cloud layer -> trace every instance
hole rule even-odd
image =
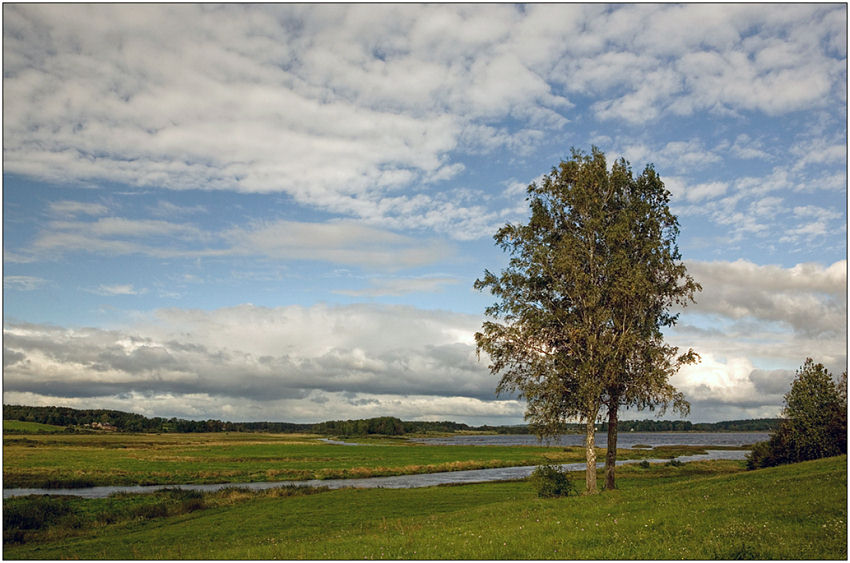
[[[704,112],[724,116],[753,112],[775,115],[847,102],[844,87],[845,28],[835,6],[787,6],[771,11],[757,5],[691,5],[650,6],[556,5],[499,6],[425,5],[316,6],[158,5],[17,5],[4,8],[5,171],[53,181],[112,182],[141,187],[287,193],[302,204],[368,221],[452,230],[460,238],[477,237],[498,218],[492,209],[460,206],[429,191],[429,186],[460,174],[465,169],[459,154],[490,153],[497,148],[529,154],[544,138],[562,135],[564,126],[581,117],[571,99],[594,99],[589,109],[599,122],[613,120],[640,125],[663,116],[689,116]],[[691,190],[688,199],[695,202],[725,189],[715,182]],[[700,158],[682,140],[669,149]]]
[[[249,305],[207,311],[164,308],[124,329],[79,329],[21,323],[7,325],[4,331],[4,391],[7,402],[17,397],[69,403],[95,397],[124,403],[125,408],[138,410],[142,401],[171,405],[172,413],[219,417],[222,411],[243,419],[275,411],[274,419],[312,421],[336,417],[387,414],[410,417],[439,416],[456,420],[497,420],[520,416],[523,404],[508,397],[495,398],[496,378],[488,373],[486,357],[477,361],[472,334],[480,328],[481,317],[409,307],[362,305],[263,308]],[[684,368],[673,381],[693,404],[694,419],[776,415],[794,370],[757,368],[753,362],[762,357],[798,366],[810,355],[836,371],[846,364],[846,328],[835,324],[846,309],[846,262],[839,262],[827,268],[807,263],[789,269],[736,262],[690,264],[691,271],[706,287],[699,302],[669,338],[680,347],[693,347],[702,354],[702,363]],[[730,331],[725,341],[692,323],[705,314],[715,315]],[[751,331],[757,320],[788,324],[793,332]],[[182,397],[207,401],[187,412],[176,405]],[[782,292],[792,287],[798,307],[788,304]]]

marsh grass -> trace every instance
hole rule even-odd
[[[417,444],[396,440],[351,447],[327,444],[305,435],[238,434],[225,435],[219,434],[137,435],[121,434],[86,436],[64,435],[34,435],[4,438],[3,485],[8,488],[25,487],[32,488],[107,485],[226,483],[367,477],[555,463],[581,462],[585,456],[580,448],[555,448],[539,446],[442,446]]]
[[[607,559],[724,559],[735,558],[780,559],[847,559],[847,472],[846,456],[746,472],[742,463],[725,460],[689,463],[679,467],[656,463],[647,468],[624,466],[616,490],[597,495],[539,499],[528,481],[506,482],[418,489],[346,489],[320,492],[272,489],[258,494],[235,488],[203,496],[204,509],[181,513],[182,499],[174,493],[162,492],[159,500],[146,500],[134,495],[104,499],[74,499],[65,515],[84,514],[87,522],[99,520],[112,501],[113,512],[130,513],[136,504],[168,502],[167,516],[117,520],[98,529],[85,526],[51,537],[50,527],[39,531],[37,541],[5,544],[6,558],[161,559]]]

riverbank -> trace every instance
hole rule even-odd
[[[176,434],[34,435],[4,437],[3,478],[5,488],[82,488],[100,486],[167,485],[272,482],[362,478],[526,466],[554,463],[582,463],[586,457],[582,446],[504,445],[425,445],[402,440],[387,440],[350,447],[322,442],[320,436],[278,434]],[[664,458],[704,453],[706,448],[695,446],[665,446],[652,449],[618,449],[618,459]],[[603,459],[605,448],[598,448],[599,459]]]
[[[162,497],[130,495],[103,499],[58,499],[63,504],[53,525],[21,534],[22,543],[3,542],[6,559],[375,559],[735,559],[847,559],[847,456],[834,458],[748,472],[736,461],[697,462],[680,465],[625,466],[619,470],[618,489],[597,496],[539,500],[528,483],[521,481],[413,489],[339,489],[303,495],[225,491],[218,497],[182,497],[177,493],[164,493]],[[13,499],[4,503],[4,514],[27,499]]]
[[[375,477],[274,482],[254,482],[244,483],[234,482],[218,484],[181,484],[172,486],[188,491],[207,493],[235,487],[253,491],[292,487],[306,487],[336,489],[345,488],[415,488],[525,479],[533,472],[536,466],[515,466],[499,468],[466,470]],[[3,490],[3,499],[31,495],[47,495],[78,496],[86,498],[106,498],[115,494],[152,494],[163,490],[161,485],[131,486],[109,486],[67,489],[39,489],[27,488]],[[673,457],[679,463],[721,460],[743,461],[749,452],[745,450],[707,450],[705,454]],[[633,459],[618,460],[618,466],[642,462],[649,463],[663,463],[670,461],[657,458]],[[584,470],[585,463],[560,464],[562,470],[576,472]],[[604,462],[598,462],[597,467],[604,468]]]

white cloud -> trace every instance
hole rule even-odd
[[[42,278],[36,276],[16,275],[5,275],[3,278],[4,289],[19,291],[33,291],[39,289],[48,283],[48,281]]]
[[[207,416],[221,417],[217,410],[224,403],[274,404],[278,401],[298,402],[302,419],[316,420],[324,410],[304,411],[316,397],[343,397],[378,398],[378,406],[360,409],[346,407],[353,413],[438,413],[455,420],[468,416],[498,415],[506,403],[495,401],[495,380],[476,357],[472,335],[480,320],[474,316],[402,307],[356,305],[341,307],[328,306],[264,308],[244,305],[215,311],[167,309],[158,311],[148,322],[121,330],[75,329],[43,325],[7,323],[4,332],[4,348],[7,361],[4,372],[4,393],[45,395],[81,401],[133,393],[140,398],[152,396],[208,396]]]
[[[369,287],[356,290],[336,290],[335,293],[344,295],[373,297],[388,296],[398,296],[413,293],[441,291],[445,285],[457,284],[459,280],[455,278],[443,277],[421,277],[417,278],[374,278],[369,280]]]
[[[104,204],[91,203],[76,201],[65,201],[56,201],[48,203],[48,209],[51,214],[66,217],[74,217],[78,215],[107,215],[108,209]]]
[[[743,260],[732,262],[687,262],[688,270],[695,279],[703,285],[703,290],[689,310],[720,315],[732,319],[750,318],[759,321],[782,323],[801,335],[823,338],[834,342],[842,340],[846,332],[846,309],[847,261],[839,261],[827,267],[817,264],[803,263],[790,268],[775,266],[762,266]]]
[[[274,419],[313,420],[336,418],[334,411],[352,418],[385,414],[408,417],[517,422],[523,405],[509,397],[498,400],[493,393],[498,379],[488,372],[486,358],[477,360],[473,335],[481,326],[482,317],[399,306],[359,305],[263,308],[248,304],[215,310],[160,309],[120,329],[68,328],[51,325],[7,323],[4,329],[4,398],[28,397],[40,405],[50,397],[53,404],[122,405],[126,410],[171,409],[184,397],[187,410],[174,415],[222,418],[225,404],[231,419],[248,419],[280,409]],[[672,380],[692,403],[692,420],[773,415],[781,405],[781,396],[795,369],[812,356],[836,373],[846,369],[846,261],[831,265],[803,264],[788,268],[740,262],[688,262],[689,271],[705,288],[666,337],[674,345],[697,350],[703,362],[685,368]]]
[[[97,288],[90,290],[93,293],[106,296],[131,295],[139,295],[147,293],[147,289],[137,289],[131,284],[100,284]]]
[[[804,6],[665,5],[661,6],[511,5],[312,5],[214,6],[212,5],[17,5],[4,13],[5,171],[53,181],[112,182],[166,188],[288,193],[299,203],[351,217],[443,230],[462,240],[481,236],[485,223],[473,218],[494,210],[452,207],[429,193],[429,185],[455,177],[464,167],[458,150],[471,154],[504,149],[525,155],[576,117],[567,95],[591,96],[596,117],[639,124],[671,114],[763,112],[771,115],[839,103],[844,84],[844,61],[834,50],[845,38],[842,7]],[[682,166],[704,167],[716,162],[717,154],[690,141],[666,146],[671,158]],[[808,151],[808,158],[835,158],[834,147]],[[738,151],[745,159],[762,155],[756,146]],[[416,195],[400,198],[395,192],[401,187]]]
[[[108,217],[102,217],[94,221],[51,221],[36,237],[27,253],[42,259],[56,258],[82,252],[111,256],[136,254],[164,258],[193,258],[213,256],[240,256],[259,257],[280,261],[300,260],[319,261],[376,268],[382,270],[398,270],[435,262],[452,254],[454,247],[439,240],[410,237],[350,220],[319,223],[280,220],[255,222],[225,230],[206,230],[186,222]]]
[[[325,223],[313,223],[289,221],[277,221],[266,223],[259,223],[248,228],[236,228],[223,234],[229,245],[228,253],[252,256],[261,256],[283,260],[319,260],[348,265],[360,265],[389,270],[396,270],[434,262],[450,254],[450,248],[441,242],[414,238],[371,227],[352,221],[344,221]]]

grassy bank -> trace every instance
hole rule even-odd
[[[365,445],[353,447],[328,444],[311,435],[283,434],[212,433],[208,434],[155,434],[33,435],[4,437],[3,477],[5,488],[27,487],[46,488],[122,485],[228,483],[382,476],[552,463],[583,462],[584,450],[580,447],[506,446],[443,446],[415,444],[399,440],[373,440]],[[621,457],[682,455],[702,451],[698,448],[658,448],[652,451],[622,451]]]
[[[126,496],[96,500],[74,499],[54,526],[32,532],[29,542],[4,544],[5,558],[164,559],[360,559],[364,558],[443,559],[719,559],[742,558],[775,559],[846,559],[847,517],[846,456],[750,472],[743,471],[741,462],[720,461],[691,463],[679,467],[659,464],[646,468],[632,466],[621,469],[620,488],[594,497],[538,499],[526,481],[404,490],[336,490],[301,496],[275,496],[233,492],[201,497],[189,511],[176,508],[184,502],[177,493],[164,493],[160,500]],[[97,520],[98,511],[106,511],[110,502],[112,513],[133,515],[110,523]],[[79,528],[61,525],[60,520],[79,513],[91,515]],[[172,508],[139,509],[139,503],[171,503]]]

